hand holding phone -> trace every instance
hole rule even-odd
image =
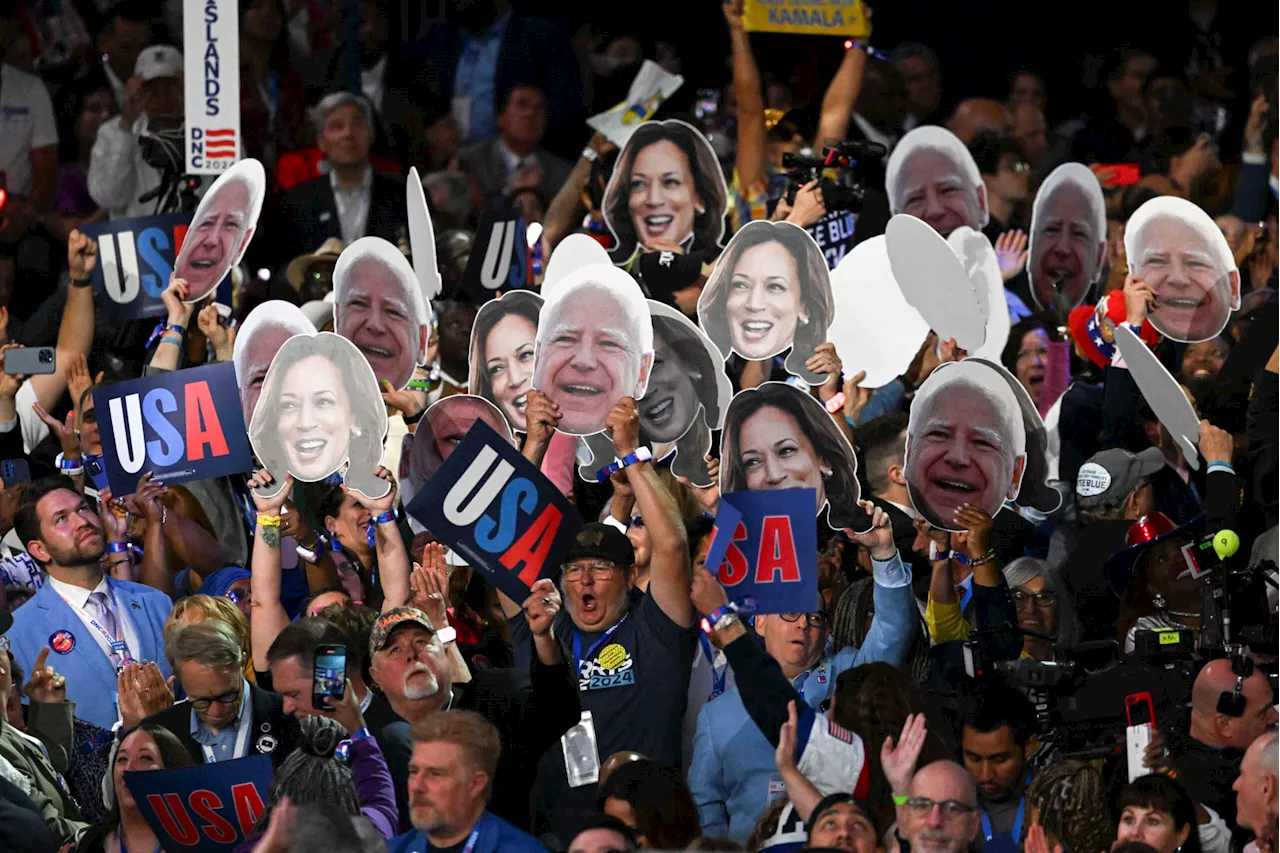
[[[9,375],[18,376],[28,376],[54,373],[56,368],[56,350],[52,347],[14,347],[6,350],[4,354],[4,372]]]
[[[313,673],[312,705],[316,712],[339,722],[350,735],[365,726],[359,700],[355,695],[350,681],[346,676],[347,651],[344,645],[321,644],[316,646]]]

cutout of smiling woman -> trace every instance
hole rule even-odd
[[[609,410],[623,397],[644,398],[654,357],[652,325],[647,303],[637,282],[622,270],[610,265],[596,264],[577,269],[561,282],[539,314],[534,357],[533,387],[546,393],[562,414],[556,429],[570,435],[588,435],[603,431]]]
[[[1072,308],[1082,303],[1101,274],[1104,263],[1107,236],[1105,202],[1099,182],[1091,170],[1079,163],[1065,163],[1054,169],[1037,192],[1033,205],[1028,270],[1033,299],[1039,307],[1053,310],[1061,317],[1066,317]]]
[[[804,363],[826,339],[834,312],[830,276],[821,249],[808,233],[793,224],[752,221],[737,232],[722,255],[700,296],[697,309],[700,324],[726,360],[732,351],[749,360],[765,360],[791,348],[785,364],[787,371],[813,385],[821,384],[828,377],[805,370]]]
[[[274,492],[283,487],[286,472],[299,482],[319,482],[346,467],[344,479],[350,489],[374,500],[385,495],[391,486],[373,474],[382,457],[387,425],[386,412],[373,370],[355,345],[339,335],[324,332],[293,337],[284,343],[270,365],[249,430],[250,441],[264,468],[274,476]]]
[[[239,329],[233,345],[233,360],[245,423],[250,425],[268,371],[276,354],[287,340],[296,335],[310,335],[315,333],[315,327],[298,306],[283,300],[269,300],[258,305],[250,312]]]
[[[1230,247],[1221,231],[1207,213],[1192,202],[1176,197],[1166,196],[1149,200],[1138,208],[1126,225],[1124,243],[1130,272],[1144,280],[1153,290],[1157,300],[1147,316],[1155,329],[1175,341],[1193,343],[1213,339],[1223,330],[1232,312],[1241,305],[1240,278]]]
[[[415,366],[425,365],[432,316],[430,306],[410,263],[395,245],[376,237],[363,237],[341,252],[334,269],[333,282],[335,331],[352,342],[367,359],[379,381],[387,381],[396,389],[403,389],[412,378]]]
[[[967,359],[936,368],[921,386],[911,405],[905,460],[905,477],[912,506],[935,528],[961,531],[953,515],[964,504],[975,505],[994,517],[1008,501],[1018,498],[1027,464],[1026,435],[1021,404],[999,368],[987,361]]]
[[[539,317],[544,303],[542,297],[529,291],[513,290],[482,305],[476,315],[471,337],[469,388],[477,395],[496,405],[515,431],[526,432],[525,411],[528,391],[532,389],[535,344]]]
[[[828,512],[828,524],[833,528],[868,527],[869,519],[857,505],[861,491],[856,475],[856,459],[849,443],[820,403],[809,394],[789,384],[771,381],[738,393],[730,402],[721,438],[720,455],[720,486],[722,493],[749,490],[774,490],[811,487],[817,494],[816,513],[820,516],[825,506]]]
[[[732,394],[732,385],[724,370],[719,351],[703,332],[675,307],[648,299],[654,337],[654,361],[645,396],[638,404],[641,444],[649,447],[656,461],[675,454],[671,466],[674,474],[688,478],[695,487],[709,487],[714,481],[708,472],[705,458],[710,446],[712,430],[721,428]],[[579,467],[579,476],[589,482],[595,482],[595,472],[614,457],[613,441],[602,432],[583,439],[592,456]]]
[[[231,268],[240,262],[254,234],[266,189],[265,169],[257,159],[245,159],[238,162],[221,174],[205,194],[197,208],[175,262],[175,275],[188,283],[187,304],[199,302],[215,290]]]
[[[687,252],[711,250],[713,256],[723,240],[728,194],[722,170],[710,142],[695,127],[678,120],[646,121],[635,130],[620,154],[603,198],[602,209],[606,222],[617,243],[611,255],[615,264],[625,265],[644,250],[655,251],[659,244],[678,244]]]

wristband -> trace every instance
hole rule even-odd
[[[146,344],[146,348],[150,349],[158,338],[163,334],[167,332],[176,332],[180,338],[185,335],[186,331],[185,327],[175,324],[170,324],[162,322],[155,327]]]
[[[80,288],[89,287],[92,283],[92,277],[90,276],[89,278],[79,279],[72,277],[69,278],[69,282],[72,287]]]
[[[996,554],[994,550],[990,550],[978,558],[969,560],[968,563],[971,567],[977,567],[991,562],[996,559]]]
[[[375,517],[372,522],[378,525],[398,521],[400,517],[398,509],[394,507],[392,509]]]
[[[277,528],[281,526],[281,518],[279,515],[257,514],[257,526],[264,528]]]
[[[431,390],[431,384],[428,380],[420,379],[411,379],[406,386],[406,389],[427,392]]]
[[[59,469],[64,472],[74,471],[79,472],[83,470],[83,458],[72,459],[68,459],[62,454],[58,454],[57,461]]]
[[[413,426],[419,422],[425,415],[425,408],[414,415],[402,415],[402,419],[406,426]]]
[[[846,400],[845,394],[841,391],[836,393],[831,399],[827,401],[824,405],[828,413],[833,414],[839,411],[844,407]]]
[[[891,796],[895,806],[903,806],[909,801],[910,797],[905,795],[899,795],[895,794]]]
[[[1233,466],[1229,462],[1221,461],[1213,461],[1206,464],[1206,473],[1218,470],[1222,470],[1232,474],[1235,473]]]
[[[130,546],[128,542],[109,542],[106,549],[107,553],[128,553],[130,549]]]
[[[373,737],[367,726],[359,729],[351,734],[348,739],[352,742],[358,742]]]
[[[650,461],[652,457],[652,452],[649,447],[641,446],[631,453],[599,469],[596,473],[596,482],[601,483],[607,481],[612,474],[638,462]]]
[[[581,154],[582,158],[590,162],[596,162],[599,156],[598,153],[588,146],[584,148]]]
[[[455,642],[457,637],[457,630],[451,626],[446,626],[437,630],[436,634],[442,644],[445,645]]]

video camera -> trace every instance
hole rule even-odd
[[[870,158],[885,157],[888,148],[878,143],[867,141],[847,141],[823,148],[823,156],[785,153],[782,161],[787,177],[786,201],[788,205],[794,205],[797,191],[804,185],[817,180],[822,194],[824,205],[827,211],[861,211],[865,197],[865,162]],[[835,178],[825,177],[823,173],[833,168],[838,172]]]
[[[185,175],[184,147],[185,143],[185,121],[182,115],[148,117],[146,126],[139,136],[139,146],[142,157],[147,164],[159,170],[162,174],[160,185],[139,198],[140,204],[157,199],[156,214],[194,211],[197,205],[196,189],[199,185],[199,177]]]

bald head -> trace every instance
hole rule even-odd
[[[1008,109],[998,101],[982,98],[972,98],[959,102],[946,126],[966,145],[972,143],[983,132],[992,132],[998,135],[1008,135],[1012,125],[1012,118]]]
[[[978,805],[976,783],[968,771],[958,763],[944,760],[931,763],[920,769],[914,775],[911,782],[911,796],[927,797],[936,801],[957,800],[973,806]]]
[[[1243,680],[1242,691],[1245,700],[1244,713],[1238,717],[1218,712],[1217,706],[1221,693],[1232,693],[1237,685],[1230,659],[1216,659],[1208,663],[1197,676],[1192,693],[1191,736],[1209,746],[1246,749],[1271,726],[1276,724],[1277,714],[1273,705],[1274,697],[1266,676],[1259,669]]]
[[[1258,737],[1250,745],[1241,762],[1239,776],[1232,786],[1236,796],[1237,824],[1243,828],[1253,831],[1260,841],[1271,842],[1266,847],[1274,848],[1275,840],[1280,830],[1280,817],[1277,813],[1277,794],[1280,787],[1278,764],[1280,760],[1280,739],[1273,728]]]

